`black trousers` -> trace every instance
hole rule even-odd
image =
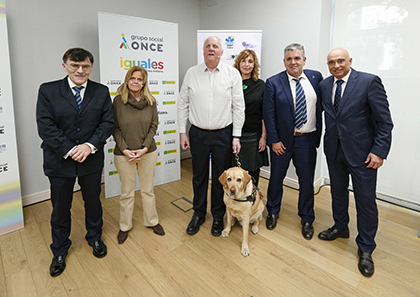
[[[193,208],[196,215],[203,218],[206,214],[207,206],[207,197],[209,174],[209,159],[211,154],[211,212],[214,219],[223,219],[225,212],[225,205],[223,201],[223,197],[224,193],[223,188],[218,179],[222,172],[230,167],[232,155],[232,127],[231,125],[223,129],[217,130],[204,130],[194,126],[191,127],[189,132],[190,146],[190,151],[192,156],[193,176],[193,189],[194,193]]]
[[[348,211],[349,205],[349,178],[351,176],[357,213],[357,224],[358,234],[356,238],[356,243],[362,252],[372,253],[376,246],[375,238],[378,227],[378,211],[376,201],[376,197],[377,169],[367,168],[365,164],[357,167],[351,167],[347,161],[340,143],[339,143],[335,160],[327,159],[331,184],[332,206],[334,222],[334,228],[341,230],[345,229],[348,225],[350,220]]]
[[[60,256],[67,252],[72,243],[69,238],[71,230],[71,214],[70,210],[72,206],[73,192],[76,177],[49,177],[51,193],[51,200],[53,208],[51,218],[52,243],[50,247],[55,256]],[[101,180],[102,170],[95,173],[78,177],[78,182],[81,187],[85,210],[85,222],[87,233],[85,237],[88,242],[95,242],[101,238],[103,221],[102,218],[102,208],[100,200],[101,186]]]

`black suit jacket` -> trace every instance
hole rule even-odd
[[[289,82],[288,76],[286,70],[267,79],[263,99],[263,116],[265,125],[267,132],[267,143],[270,144],[282,142],[289,151],[294,143],[295,113],[295,108]],[[322,81],[323,78],[320,72],[312,70],[303,70],[311,84],[317,96],[316,113],[316,122],[317,146],[319,146],[322,129],[322,125],[320,95],[318,84]]]
[[[45,175],[53,177],[71,177],[87,175],[102,170],[104,163],[104,156],[103,147],[107,139],[111,134],[114,124],[112,108],[112,104],[108,88],[101,84],[88,80],[81,108],[79,109],[72,91],[69,86],[67,76],[64,79],[42,84],[39,89],[36,113],[39,137],[42,139],[41,147],[44,153],[44,171]],[[71,148],[77,145],[88,142],[95,146],[98,150],[95,154],[90,154],[83,163],[76,162],[70,156],[66,159],[63,158]]]

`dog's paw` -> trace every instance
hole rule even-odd
[[[249,246],[242,246],[241,253],[244,257],[246,257],[250,255],[250,251],[248,247]]]
[[[259,231],[259,227],[257,226],[253,226],[251,229],[251,230],[253,234],[257,234]]]
[[[222,232],[221,236],[224,237],[228,237],[229,236],[230,230],[228,230],[224,229]]]

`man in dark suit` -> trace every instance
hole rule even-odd
[[[50,276],[59,276],[66,268],[65,261],[71,242],[69,238],[71,226],[71,215],[70,211],[73,197],[73,188],[77,176],[85,205],[85,221],[87,232],[85,238],[93,249],[93,254],[99,258],[106,256],[107,248],[101,238],[102,230],[102,208],[100,200],[101,186],[101,178],[104,161],[103,147],[113,128],[113,121],[112,104],[108,88],[95,82],[88,80],[89,76],[92,71],[93,57],[91,53],[81,48],[71,48],[64,54],[62,65],[68,76],[61,80],[45,83],[40,86],[38,97],[36,114],[37,118],[38,132],[41,139],[44,158],[44,172],[50,181],[51,199],[53,207],[51,218],[52,240],[50,247],[54,255],[50,268]]]
[[[365,276],[371,276],[374,272],[374,265],[371,255],[376,246],[375,240],[378,224],[378,212],[376,202],[376,191],[377,169],[382,166],[383,160],[387,157],[391,143],[391,132],[393,125],[386,93],[380,78],[374,75],[357,71],[351,68],[352,61],[347,50],[338,47],[329,53],[327,59],[329,70],[332,75],[320,83],[322,107],[325,112],[325,118],[326,130],[324,138],[324,148],[330,175],[333,217],[335,223],[333,227],[321,232],[318,236],[321,240],[333,240],[339,237],[344,238],[349,238],[349,231],[348,227],[349,219],[348,211],[349,199],[349,175],[351,175],[357,212],[357,226],[359,234],[356,238],[358,248],[359,262],[358,266],[361,273]]]
[[[321,110],[318,102],[319,94],[318,83],[323,79],[320,72],[312,70],[303,70],[306,60],[304,48],[301,44],[289,44],[284,51],[284,63],[286,70],[267,79],[263,99],[263,113],[267,134],[267,142],[270,146],[270,159],[271,165],[270,178],[267,197],[267,204],[268,216],[266,222],[267,229],[273,230],[276,226],[279,215],[283,192],[283,183],[291,158],[296,169],[299,181],[299,192],[298,213],[301,218],[303,238],[310,240],[314,234],[313,223],[315,218],[314,211],[314,176],[317,151],[320,141],[322,123],[321,118]]]

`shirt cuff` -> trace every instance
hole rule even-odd
[[[240,138],[241,136],[242,129],[233,128],[233,129],[232,133],[233,137],[237,137]]]
[[[95,154],[98,150],[95,146],[88,142],[84,143],[89,146],[91,149],[91,154]]]
[[[67,159],[70,154],[76,147],[75,145],[74,147],[67,152],[68,153],[64,155],[63,158],[66,159]]]

